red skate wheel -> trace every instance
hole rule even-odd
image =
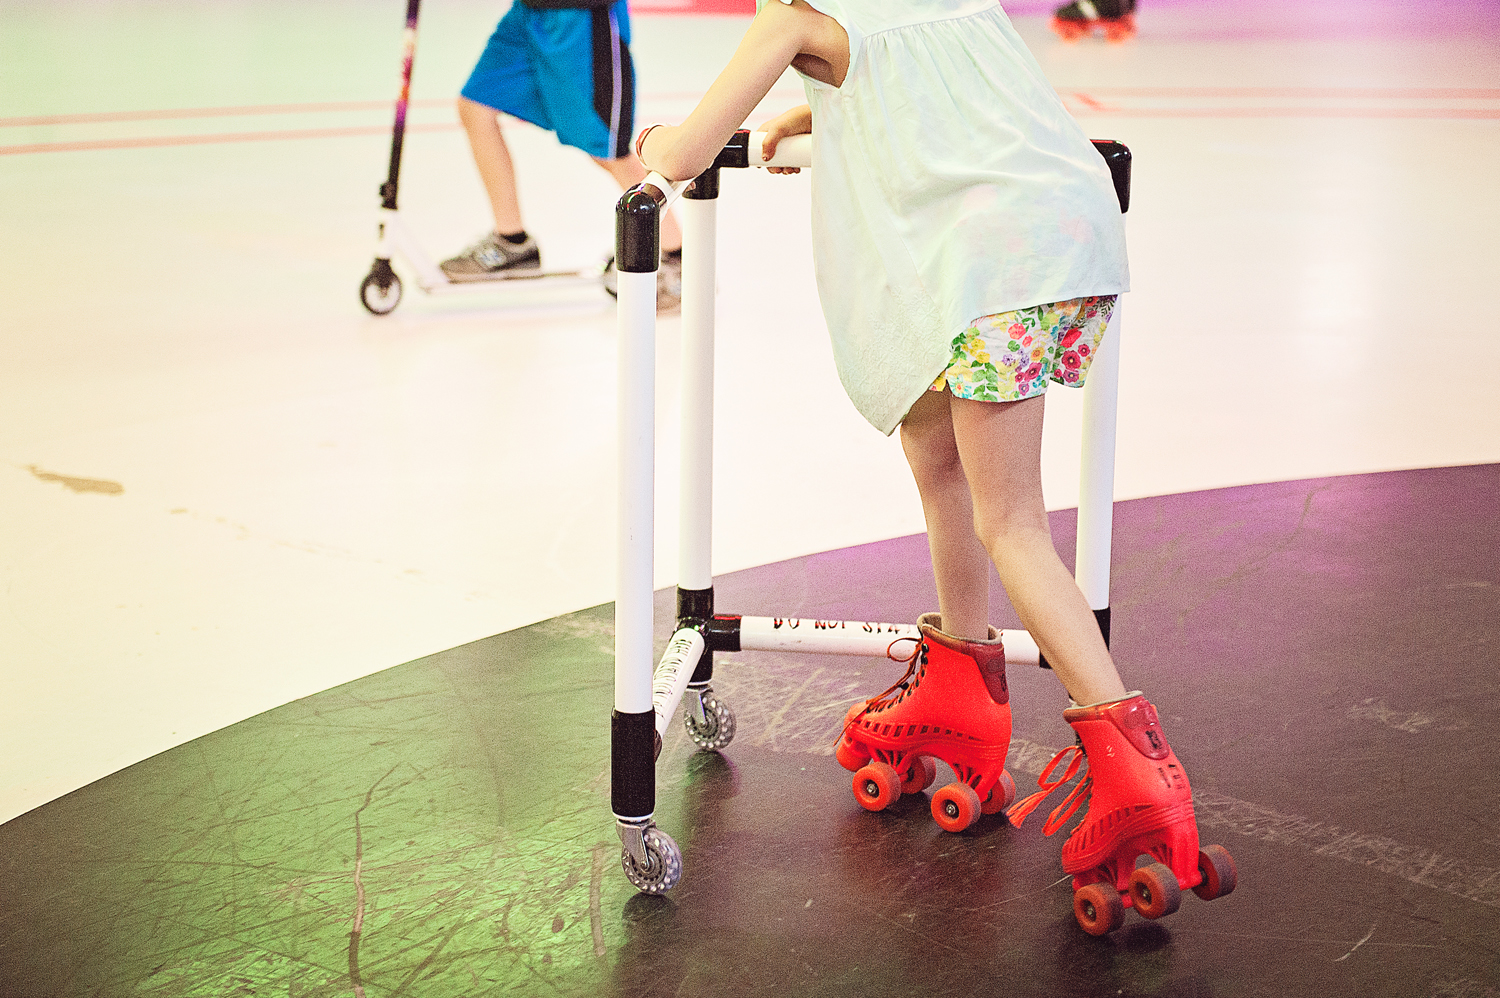
[[[1077,41],[1088,33],[1089,29],[1086,22],[1059,19],[1054,17],[1051,22],[1052,29],[1060,36],[1063,41],[1071,43]]]
[[[894,768],[885,762],[874,761],[860,769],[855,775],[853,781],[853,791],[860,804],[868,810],[877,811],[882,810],[899,798],[901,781]]]
[[[1137,869],[1131,874],[1129,882],[1133,905],[1142,916],[1152,920],[1177,912],[1181,902],[1181,890],[1176,875],[1164,864],[1157,862]]]
[[[1095,936],[1105,935],[1122,925],[1124,920],[1124,905],[1117,890],[1110,883],[1092,883],[1078,889],[1074,894],[1074,912],[1077,922],[1084,931]]]
[[[870,761],[870,756],[853,743],[846,737],[842,737],[836,749],[836,759],[843,768],[855,773]]]
[[[1237,868],[1231,855],[1224,847],[1214,844],[1205,847],[1200,851],[1198,859],[1198,868],[1203,880],[1192,889],[1203,900],[1213,900],[1228,894],[1234,890],[1237,882]]]
[[[992,814],[1003,810],[1015,801],[1016,789],[1013,779],[1007,771],[1002,770],[1000,778],[990,791],[986,799],[981,806],[981,813],[986,814]]]
[[[913,760],[908,777],[901,784],[900,790],[904,794],[919,793],[927,789],[934,781],[936,777],[936,761],[929,756],[920,756]]]
[[[981,802],[973,787],[965,783],[952,783],[942,788],[933,795],[931,809],[935,821],[946,831],[955,833],[963,831],[975,822],[981,814]]]

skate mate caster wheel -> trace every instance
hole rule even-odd
[[[728,706],[721,701],[710,691],[706,691],[698,698],[704,720],[699,721],[691,710],[684,713],[684,724],[690,739],[702,749],[716,751],[725,747],[732,741],[736,728],[735,716]]]
[[[682,857],[679,847],[669,835],[653,826],[643,832],[643,858],[639,860],[633,856],[628,848],[622,850],[622,866],[627,879],[640,891],[650,894],[662,894],[671,889],[680,879],[682,871]]]

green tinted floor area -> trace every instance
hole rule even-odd
[[[604,605],[424,658],[281,707],[145,761],[0,826],[0,992],[7,996],[956,995],[1404,995],[1475,998],[1500,995],[1500,770],[1496,769],[1495,658],[1500,639],[1500,466],[1477,466],[1262,485],[1132,501],[1116,506],[1113,646],[1129,684],[1147,690],[1193,780],[1202,839],[1226,845],[1239,863],[1240,888],[1211,904],[1187,896],[1179,913],[1095,939],[1078,931],[1057,857],[1063,836],[1044,837],[1037,816],[1017,830],[995,815],[959,836],[938,831],[920,794],[876,815],[859,808],[831,749],[847,704],[881,690],[901,672],[895,662],[751,653],[719,656],[714,687],[737,713],[738,735],[721,754],[700,753],[675,724],[658,763],[658,822],[684,849],[685,877],[666,898],[638,896],[623,876],[608,802],[613,612]],[[717,580],[720,612],[907,622],[936,605],[922,536],[915,536],[768,565]],[[1043,669],[1011,667],[1015,730],[1010,762],[1023,794],[1055,750],[1071,743],[1060,685]],[[1069,558],[1071,512],[1059,512],[1053,530]],[[670,627],[671,593],[658,594],[660,642]],[[1015,626],[997,585],[994,623]]]

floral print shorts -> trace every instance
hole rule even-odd
[[[954,338],[952,358],[947,369],[929,386],[932,391],[950,390],[956,397],[1002,402],[1018,401],[1044,393],[1050,380],[1068,386],[1081,386],[1115,307],[1116,296],[1104,294],[984,316]]]

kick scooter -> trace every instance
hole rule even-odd
[[[574,284],[602,286],[602,267],[568,271],[533,271],[503,272],[486,280],[454,282],[425,251],[399,214],[397,204],[398,183],[417,36],[417,25],[420,0],[408,0],[404,35],[400,91],[396,106],[387,180],[380,187],[381,202],[375,257],[372,267],[360,284],[360,301],[367,310],[376,315],[386,315],[396,308],[402,298],[403,282],[392,266],[393,255],[399,254],[415,273],[417,286],[429,294],[453,293],[493,287],[500,283],[545,281],[552,284],[567,282]]]

